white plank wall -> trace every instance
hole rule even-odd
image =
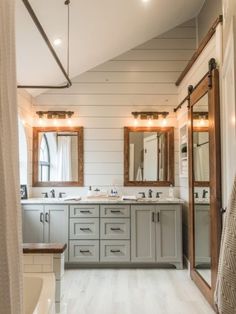
[[[178,91],[175,82],[195,50],[196,45],[195,30],[195,21],[192,20],[125,53],[73,79],[73,86],[65,90],[52,90],[40,95],[35,99],[37,105],[34,110],[74,110],[79,117],[76,123],[84,127],[85,169],[85,185],[106,188],[111,185],[115,185],[121,189],[123,185],[123,127],[133,125],[132,111],[149,110],[161,110],[170,111],[168,125],[176,127],[175,138],[176,142],[175,151],[176,186],[179,187],[178,168],[178,133],[176,119],[172,109],[178,104]],[[35,195],[42,190],[35,189]],[[154,124],[159,125],[160,121]]]

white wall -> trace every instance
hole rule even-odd
[[[170,111],[168,125],[176,127],[175,138],[176,186],[179,187],[178,168],[178,135],[175,115],[172,110],[177,104],[178,100],[175,82],[193,53],[196,45],[195,30],[195,21],[193,20],[168,32],[144,44],[73,79],[73,85],[70,89],[62,90],[51,90],[37,97],[35,110],[73,110],[79,115],[78,124],[84,127],[84,142],[85,150],[84,154],[85,166],[85,186],[100,187],[106,189],[112,185],[123,188],[123,127],[133,125],[132,111],[149,110],[161,110]],[[76,189],[62,188],[70,193],[80,193],[85,190]],[[36,196],[42,190],[35,188],[34,192]],[[166,188],[159,188],[156,190],[166,190]],[[138,188],[139,192],[146,189]]]

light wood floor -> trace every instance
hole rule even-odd
[[[65,273],[65,293],[63,301],[63,309],[62,314],[210,314],[214,313],[199,291],[193,283],[188,277],[187,270],[147,269],[88,269],[84,270],[67,270]]]

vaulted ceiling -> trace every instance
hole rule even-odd
[[[71,0],[70,9],[70,77],[74,77],[143,43],[192,18],[197,15],[203,4],[204,0],[122,0]],[[19,84],[62,84],[65,80],[34,24],[25,7],[22,0],[17,0],[16,9],[16,42],[17,64],[17,78]],[[57,38],[62,39],[62,44],[55,49],[66,69],[67,65],[67,34],[68,12],[63,0],[28,0],[52,43]],[[41,93],[40,89],[36,93]]]

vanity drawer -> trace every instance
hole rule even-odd
[[[69,256],[69,262],[98,262],[99,260],[99,241],[97,240],[88,240],[90,241],[82,240],[74,240],[69,242],[70,243]]]
[[[70,238],[71,240],[78,239],[78,240],[83,239],[99,239],[99,218],[73,218],[71,219],[70,220]]]
[[[120,218],[122,219],[117,218],[111,219],[113,218],[101,218],[100,223],[100,228],[101,232],[100,237],[102,239],[130,239],[130,219],[128,218]]]
[[[118,240],[103,240],[101,241],[100,242],[100,261],[103,262],[129,262],[130,260],[130,241],[128,240],[122,240],[124,241]]]
[[[73,218],[79,217],[83,217],[87,218],[88,217],[99,217],[99,205],[71,205],[70,208],[70,217]]]
[[[130,206],[128,205],[101,205],[101,217],[109,218],[110,217],[119,217],[117,218],[126,217],[130,217]]]

